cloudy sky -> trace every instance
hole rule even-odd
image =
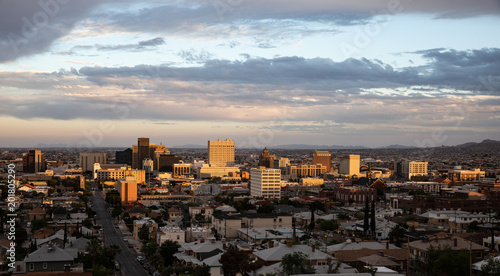
[[[392,144],[415,146],[453,145],[471,141],[500,138],[500,1],[496,0],[266,0],[152,0],[148,1],[64,0],[0,0],[0,147],[34,146],[39,143],[90,146],[132,145],[138,137],[150,137],[152,142],[173,146],[189,144],[205,145],[208,139],[233,138],[240,147],[262,147],[270,145],[293,144],[386,146]]]

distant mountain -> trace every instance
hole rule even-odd
[[[383,147],[379,147],[376,149],[402,149],[417,148],[414,146],[408,146],[396,144],[395,145],[391,145]]]
[[[485,148],[500,147],[500,141],[486,139],[479,143],[474,142],[470,142],[455,146],[455,147],[460,148]]]
[[[331,146],[323,145],[317,145],[297,144],[290,144],[288,145],[284,145],[270,146],[267,148],[274,149],[369,149],[368,147],[360,146],[350,146],[330,145]]]

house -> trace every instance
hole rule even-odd
[[[367,266],[383,266],[401,272],[405,272],[408,258],[408,250],[399,248],[391,249],[373,249],[364,248],[360,249],[337,250],[332,255],[339,261],[347,264],[358,269]]]
[[[434,234],[434,237],[430,237],[426,236],[421,240],[410,242],[409,246],[411,258],[419,259],[423,259],[426,257],[428,249],[432,247],[435,248],[443,248],[448,247],[454,250],[467,250],[472,252],[472,261],[474,262],[482,260],[487,254],[488,248],[484,246],[478,244],[464,239],[456,236],[448,236],[440,237]]]
[[[33,252],[26,257],[23,262],[25,263],[26,272],[30,273],[34,272],[53,271],[68,271],[73,264],[74,259],[73,256],[64,250],[53,245],[54,244],[49,244],[43,246],[39,249]]]
[[[215,213],[212,217],[212,222],[211,226],[216,232],[216,236],[230,240],[238,237],[238,228],[242,228],[242,221],[240,217],[236,216],[228,215],[224,213]]]
[[[167,240],[176,241],[180,243],[185,243],[186,231],[181,229],[180,227],[176,227],[176,226],[172,227],[166,226],[165,227],[161,227],[159,228],[157,233],[156,234],[156,241],[158,245],[160,245]]]
[[[268,214],[258,213],[247,213],[240,215],[242,224],[242,228],[248,227],[259,228],[292,228],[292,215],[284,213],[272,213]]]
[[[202,261],[206,259],[214,256],[224,252],[226,248],[226,243],[212,240],[213,241],[199,241],[188,243],[181,244],[180,253],[173,254],[181,264],[191,264],[200,265]]]
[[[214,210],[212,207],[206,206],[192,206],[190,207],[189,208],[189,212],[190,216],[192,219],[196,219],[198,217],[197,216],[201,218],[201,220],[205,220],[211,218],[212,214],[213,214]]]
[[[306,255],[309,261],[309,265],[327,265],[328,260],[331,256],[316,249],[315,245],[311,246],[300,244],[296,245],[290,243],[286,245],[281,243],[277,246],[274,246],[268,249],[258,251],[253,254],[263,261],[264,261],[266,266],[281,262],[283,256],[290,253],[300,252]]]
[[[139,235],[140,230],[143,226],[147,226],[149,229],[150,237],[151,235],[154,240],[156,237],[156,232],[158,228],[158,224],[153,220],[147,217],[144,218],[139,220],[134,220],[133,223],[133,237],[138,240],[140,240]]]
[[[33,222],[33,220],[39,220],[44,218],[47,216],[47,212],[42,208],[40,207],[38,207],[33,209],[28,213],[29,219],[29,221]]]
[[[135,207],[131,209],[127,212],[129,213],[130,217],[145,218],[147,214],[147,213],[143,208]]]
[[[183,218],[182,211],[180,209],[172,207],[168,209],[169,219],[169,221],[173,222],[177,219],[181,219]]]
[[[53,220],[63,220],[68,218],[69,214],[66,208],[60,207],[61,208],[56,208],[56,209],[52,211],[52,216]]]

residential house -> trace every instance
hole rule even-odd
[[[45,218],[47,216],[47,212],[42,208],[41,207],[37,207],[33,209],[28,213],[29,219],[29,221],[38,220]]]
[[[410,258],[415,259],[419,259],[423,260],[427,256],[427,252],[431,246],[434,248],[443,248],[448,247],[454,250],[467,250],[472,252],[472,261],[474,262],[482,260],[487,254],[488,248],[484,246],[478,244],[464,239],[456,236],[450,237],[451,236],[439,237],[436,235],[432,237],[425,236],[422,240],[414,241],[409,243],[410,254]]]
[[[228,215],[224,213],[214,213],[212,217],[212,223],[211,227],[216,231],[216,235],[221,238],[224,238],[229,240],[234,239],[238,237],[238,228],[242,228],[242,221],[240,217],[236,216]]]
[[[167,240],[174,241],[176,241],[180,243],[185,243],[186,231],[181,229],[180,227],[172,226],[174,227],[166,226],[164,227],[160,227],[157,232],[156,235],[156,241],[158,245],[160,245]]]

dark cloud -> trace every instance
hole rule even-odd
[[[482,49],[473,51],[437,50],[431,50],[419,53],[429,60],[429,65],[418,67],[407,67],[396,70],[390,66],[379,61],[373,61],[366,59],[350,59],[340,62],[335,62],[326,58],[319,58],[309,59],[293,56],[268,59],[262,58],[251,58],[244,61],[212,60],[207,60],[202,67],[182,67],[162,66],[155,68],[156,76],[151,75],[152,67],[147,65],[139,65],[132,67],[111,68],[107,67],[82,67],[79,72],[93,81],[100,82],[107,77],[155,77],[167,80],[253,84],[260,85],[291,85],[303,89],[328,90],[345,90],[349,93],[359,93],[361,89],[382,88],[394,88],[412,86],[426,87],[433,90],[449,89],[466,90],[472,93],[498,93],[498,89],[490,89],[498,83],[494,82],[500,75],[500,49]],[[187,59],[200,60],[199,56],[188,51],[181,54]],[[485,78],[490,86],[482,84],[481,78]],[[415,94],[408,97],[423,97],[423,94]]]
[[[13,61],[19,57],[41,53],[47,51],[54,41],[62,37],[70,32],[77,22],[86,17],[91,10],[101,4],[112,0],[88,0],[84,1],[70,0],[44,0],[40,1],[20,0],[6,0],[0,2],[0,62]]]

